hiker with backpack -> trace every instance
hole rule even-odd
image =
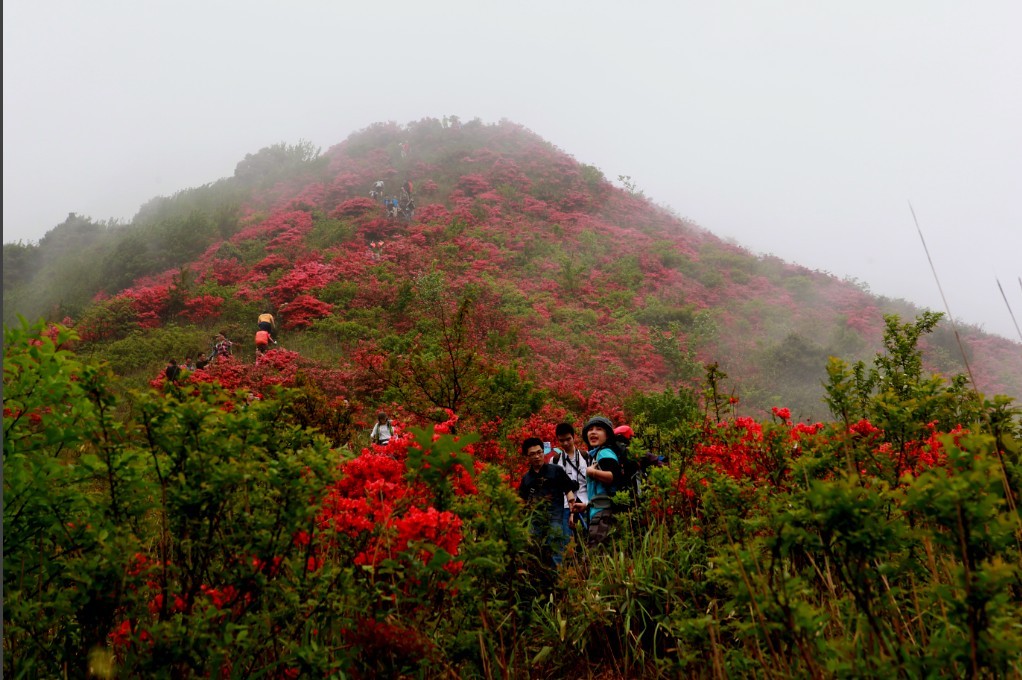
[[[618,445],[613,424],[608,418],[597,416],[590,419],[582,429],[582,438],[590,447],[588,453],[590,464],[586,471],[588,503],[575,502],[572,509],[576,512],[585,512],[588,520],[587,546],[592,547],[606,543],[610,536],[614,516],[613,495],[624,486],[625,478],[623,472],[622,460],[624,452]]]
[[[578,500],[583,504],[588,502],[587,482],[586,469],[589,464],[588,454],[576,445],[576,432],[572,424],[565,422],[558,424],[555,429],[555,434],[559,447],[554,449],[555,455],[551,461],[565,469],[568,476],[580,485],[575,495]],[[573,503],[566,499],[564,505],[564,519],[570,532],[581,541],[584,535],[581,530],[585,525],[585,521],[580,519],[573,510]]]
[[[545,449],[543,441],[536,437],[531,437],[524,440],[521,447],[522,455],[527,459],[529,467],[521,480],[518,490],[519,497],[529,505],[537,505],[531,527],[533,534],[543,538],[543,554],[556,566],[561,564],[564,552],[570,540],[570,534],[564,520],[564,502],[574,503],[579,486],[578,482],[570,478],[562,466],[545,462]]]
[[[384,201],[385,211],[388,217],[395,218],[399,217],[400,208],[398,199],[393,196],[389,196]]]
[[[181,374],[181,368],[176,359],[170,358],[164,372],[168,382],[176,385],[177,384]]]
[[[272,339],[276,334],[276,326],[274,317],[269,311],[265,311],[257,317],[257,328],[262,331],[266,331]]]
[[[269,332],[261,328],[255,333],[255,342],[257,357],[267,352],[271,344],[276,345],[277,341],[273,339]]]
[[[640,455],[636,454],[631,451],[631,444],[634,437],[634,430],[628,425],[622,425],[617,427],[614,431],[624,448],[627,460],[634,461],[641,479],[645,479],[648,469],[652,467],[667,467],[668,461],[664,456],[660,456],[648,451]],[[639,495],[640,490],[637,484],[633,484],[633,495]]]
[[[409,220],[413,219],[415,207],[414,199],[410,198],[409,197],[402,210],[404,217]]]
[[[230,358],[232,355],[232,348],[233,344],[222,332],[217,334],[214,340],[214,344],[210,359],[212,361],[218,358]]]
[[[394,428],[385,411],[380,411],[377,416],[377,422],[375,423],[370,435],[371,443],[380,446],[386,446],[391,438],[394,436]]]

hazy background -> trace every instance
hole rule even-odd
[[[874,292],[945,311],[907,204],[913,203],[954,317],[1018,341],[1019,337],[994,278],[999,277],[1018,320],[1022,317],[1022,2],[829,2],[392,2],[112,1],[18,0],[3,3],[4,135],[3,241],[35,241],[73,212],[99,220],[130,220],[143,202],[231,175],[243,156],[279,142],[309,141],[325,150],[375,121],[407,122],[446,115],[518,122],[612,179],[625,174],[653,200],[747,248],[862,282]]]

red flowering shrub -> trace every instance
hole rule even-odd
[[[515,161],[508,158],[500,158],[494,164],[490,172],[490,177],[494,185],[507,185],[521,191],[527,191],[531,185],[531,181],[521,170]]]
[[[851,432],[864,437],[882,436],[882,431],[873,425],[866,419],[862,419],[849,427]]]
[[[249,272],[247,268],[236,259],[214,259],[212,265],[212,276],[218,284],[223,286],[230,285],[242,280]]]
[[[223,302],[223,298],[211,295],[204,295],[184,301],[185,309],[178,314],[194,322],[214,319],[218,317],[220,313],[220,308]]]
[[[785,407],[781,408],[777,407],[772,407],[772,414],[783,422],[787,423],[791,418],[791,414],[789,409]]]
[[[333,306],[328,303],[319,300],[309,295],[300,295],[287,304],[282,326],[287,329],[308,328],[314,320],[327,317],[332,313]]]
[[[288,232],[301,235],[309,232],[312,227],[312,216],[305,210],[281,210],[273,213],[265,219],[247,226],[232,237],[229,241],[234,244],[239,244],[252,240],[262,240],[266,241],[283,233]]]
[[[282,255],[278,254],[270,254],[252,267],[253,271],[264,273],[269,273],[277,269],[286,267],[290,265],[290,261]]]
[[[327,189],[324,195],[324,202],[327,207],[337,204],[351,197],[360,191],[365,182],[362,177],[353,172],[342,172],[336,176]]]
[[[763,425],[749,417],[738,417],[733,420],[705,426],[702,441],[696,443],[693,461],[699,464],[709,464],[733,478],[768,481],[777,485],[783,482],[787,474],[785,459],[790,449],[790,437],[775,427],[766,430]]]
[[[366,197],[358,197],[344,201],[329,214],[330,218],[354,218],[379,211],[379,204],[373,199]]]
[[[295,265],[292,269],[279,278],[275,284],[267,291],[268,295],[273,302],[279,306],[289,302],[298,296],[320,289],[336,279],[336,269],[332,264],[324,263],[317,260],[310,260]]]
[[[168,306],[171,286],[167,285],[156,285],[148,287],[128,289],[119,294],[118,298],[131,300],[135,312],[138,325],[143,328],[154,328],[160,325]]]
[[[450,218],[450,214],[445,206],[437,204],[429,204],[417,210],[415,217],[418,222],[425,223],[447,223]]]
[[[491,185],[487,179],[481,175],[473,174],[471,175],[465,175],[460,178],[456,184],[456,188],[464,193],[466,196],[471,197],[487,191],[491,189]]]

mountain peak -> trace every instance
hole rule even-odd
[[[465,412],[500,411],[500,393],[528,384],[528,405],[550,400],[579,413],[619,407],[631,394],[697,387],[710,363],[727,375],[744,408],[762,413],[783,402],[798,416],[820,418],[827,358],[868,359],[879,350],[886,313],[911,318],[921,312],[907,303],[876,297],[850,283],[771,257],[757,257],[654,204],[625,179],[623,188],[518,124],[428,118],[406,125],[379,123],[360,130],[323,153],[306,142],[270,146],[239,161],[233,177],[148,202],[128,226],[100,227],[70,219],[34,246],[5,257],[5,309],[74,319],[85,341],[102,353],[134,332],[167,352],[185,351],[159,340],[173,329],[194,344],[213,327],[246,339],[256,315],[268,307],[277,312],[289,346],[306,347],[309,357],[339,370],[351,383],[335,391],[368,403],[401,400]],[[1015,344],[965,328],[972,372],[981,391],[1022,395],[1022,362]],[[964,368],[950,329],[940,326],[926,339],[927,359],[935,370],[956,374]],[[151,370],[159,355],[119,366],[124,370]]]

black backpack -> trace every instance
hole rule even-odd
[[[621,466],[623,479],[616,489],[616,493],[625,492],[628,497],[627,501],[615,503],[615,507],[622,510],[632,508],[637,506],[642,496],[645,474],[644,470],[638,461],[630,453],[627,447],[622,446],[617,448]]]
[[[621,442],[613,442],[608,446],[616,455],[621,468],[622,480],[615,485],[610,496],[602,495],[589,500],[595,507],[608,507],[616,511],[623,511],[635,507],[641,497],[643,485],[644,471],[638,460],[631,456],[626,445]],[[627,499],[621,500],[620,495],[623,491]],[[611,501],[611,496],[619,498],[617,501]]]

